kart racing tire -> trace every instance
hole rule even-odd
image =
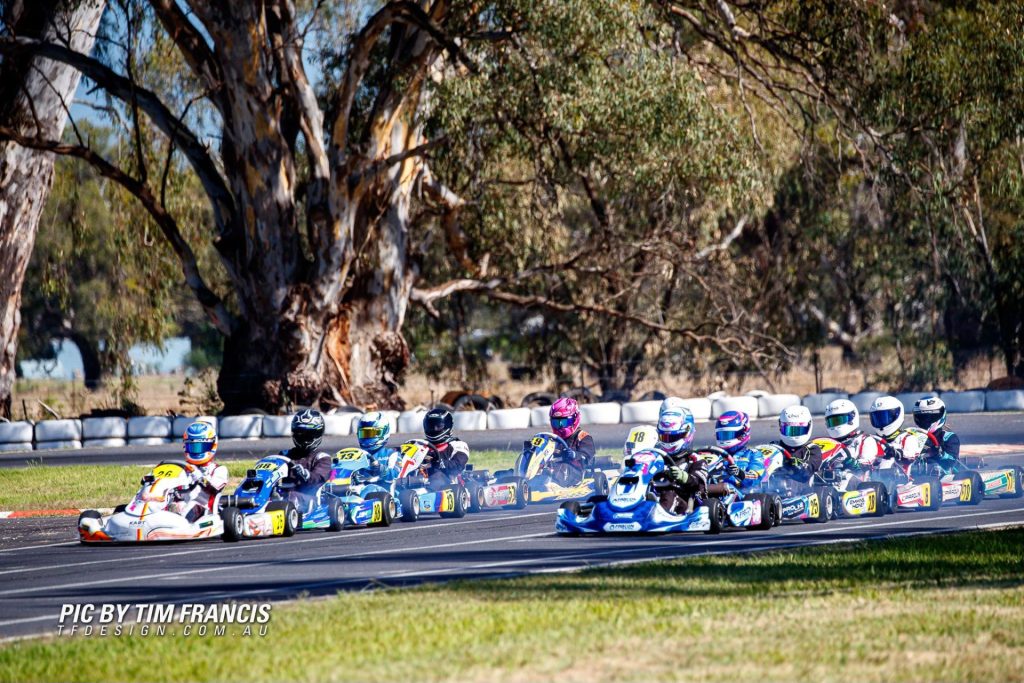
[[[939,510],[943,503],[942,483],[938,478],[932,477],[924,477],[915,481],[915,484],[928,484],[930,487],[929,495],[930,505],[923,509],[931,511]]]
[[[102,514],[95,510],[84,510],[79,515],[76,529],[81,529],[82,521],[86,519],[91,519],[102,520]],[[86,543],[84,538],[79,541],[84,544]]]
[[[401,519],[405,522],[414,522],[418,520],[420,512],[419,495],[413,490],[404,490],[399,493],[399,500],[402,511]]]
[[[966,501],[957,501],[961,505],[970,505],[972,506],[980,504],[984,498],[985,494],[984,482],[981,476],[977,471],[971,470],[962,473],[962,478],[970,479],[971,493],[971,497]]]
[[[759,502],[761,509],[761,520],[760,524],[750,527],[757,530],[769,530],[778,524],[778,512],[781,507],[781,503],[779,497],[775,494],[753,494],[749,498]]]
[[[225,542],[236,542],[244,537],[244,520],[240,510],[232,506],[227,506],[221,509],[221,516],[224,526],[222,538]]]
[[[606,502],[608,500],[608,496],[603,494],[598,495],[592,495],[586,499],[586,503],[590,505],[595,505],[602,502]]]
[[[876,501],[875,512],[867,516],[881,517],[888,513],[889,505],[888,493],[884,484],[874,481],[860,482],[855,489],[860,490],[873,489],[876,494]]]
[[[1024,494],[1024,468],[1014,465],[1009,468],[1013,471],[1011,475],[1014,479],[1014,490],[1007,493],[1000,494],[998,498],[1021,498]]]
[[[391,525],[396,515],[396,506],[394,498],[391,494],[383,491],[376,491],[369,493],[366,497],[367,500],[379,500],[382,502],[383,512],[381,520],[377,522],[372,522],[366,526],[373,527],[386,527]]]
[[[508,505],[502,507],[506,509],[525,509],[529,503],[530,497],[530,489],[528,481],[524,478],[520,477],[508,477],[500,483],[514,484],[516,496],[514,502]]]
[[[819,513],[817,517],[805,520],[806,522],[824,523],[833,518],[835,513],[835,500],[830,487],[815,487],[812,492],[817,496],[819,504]]]
[[[328,531],[335,532],[342,530],[344,526],[345,518],[344,509],[339,499],[332,496],[328,500],[328,512],[329,524],[327,528]]]
[[[276,501],[266,505],[266,511],[270,512],[279,510],[283,510],[285,514],[285,521],[282,536],[289,537],[293,536],[298,529],[301,528],[301,516],[298,510],[291,501]]]
[[[470,502],[468,508],[468,512],[474,513],[479,512],[482,510],[485,504],[483,488],[479,482],[474,481],[471,479],[466,486],[470,494]]]
[[[566,510],[571,514],[577,516],[581,516],[581,506],[579,501],[567,501],[560,504],[559,508]]]
[[[439,516],[443,518],[461,518],[465,516],[471,501],[471,496],[469,490],[464,486],[460,485],[456,485],[452,487],[454,494],[455,506],[453,510],[445,512],[440,512]]]
[[[113,509],[113,513],[111,514],[117,514],[126,510],[127,506],[127,504],[122,504],[115,506]]]
[[[706,504],[709,510],[710,528],[704,532],[709,535],[720,534],[725,525],[726,511],[724,504],[717,498],[712,497],[707,499]]]
[[[607,477],[602,471],[595,471],[593,475],[594,481],[594,486],[595,494],[598,495],[607,497],[609,490],[609,485]]]

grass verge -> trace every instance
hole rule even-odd
[[[105,508],[128,502],[137,490],[141,478],[151,468],[134,465],[82,465],[52,466],[34,465],[29,467],[0,469],[0,511],[73,509],[80,508]],[[482,451],[473,455],[471,461],[477,469],[494,469],[513,466],[515,455],[500,451]],[[254,461],[225,461],[235,485]]]
[[[1022,572],[1023,529],[1008,529],[745,555],[721,556],[501,580],[466,582],[355,594],[275,606],[267,637],[127,637],[46,639],[0,647],[0,680],[234,680],[242,671],[246,680],[483,681],[713,680],[1024,681],[1024,576]]]

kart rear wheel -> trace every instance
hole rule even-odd
[[[575,516],[581,516],[581,504],[577,501],[567,501],[560,504],[559,508],[567,511],[571,514]]]
[[[221,516],[224,527],[222,538],[225,542],[236,542],[244,537],[244,520],[240,510],[236,507],[231,506],[227,506],[221,509]]]
[[[122,504],[115,506],[113,509],[113,513],[111,514],[117,514],[125,511],[127,507],[127,504]]]
[[[818,487],[813,490],[818,499],[818,506],[819,514],[810,521],[821,523],[827,522],[834,517],[834,508],[835,502],[830,487]]]
[[[468,511],[473,513],[481,511],[485,505],[483,486],[474,481],[468,483],[467,488],[470,494],[470,503],[468,507]]]
[[[525,509],[529,503],[530,495],[530,489],[528,481],[524,478],[520,477],[509,477],[501,483],[511,484],[515,486],[515,498],[513,502],[502,507],[506,509]]]
[[[721,501],[717,498],[708,498],[706,502],[709,511],[710,527],[705,533],[711,535],[720,533],[725,525],[726,512],[725,507]]]
[[[761,511],[761,523],[750,528],[760,530],[769,530],[777,524],[778,496],[770,494],[753,494],[748,498],[759,503]]]
[[[284,510],[284,528],[281,536],[289,537],[293,536],[298,529],[301,528],[301,516],[298,510],[291,501],[276,501],[266,505],[266,511],[271,512],[280,510]]]
[[[1024,494],[1024,468],[1014,465],[1009,468],[1012,470],[1011,475],[1013,479],[1013,490],[999,495],[999,498],[1021,498]]]
[[[368,494],[366,500],[380,500],[382,505],[383,511],[381,519],[376,522],[371,522],[366,526],[373,527],[385,527],[390,526],[396,515],[396,507],[394,499],[389,493],[382,491],[375,491]]]
[[[875,511],[867,516],[881,517],[888,513],[889,503],[888,491],[883,483],[872,481],[858,483],[856,490],[873,490],[875,493]]]
[[[399,500],[402,511],[401,519],[405,522],[414,522],[418,520],[420,512],[420,506],[419,495],[413,490],[402,490],[399,495]]]
[[[344,526],[345,518],[344,509],[339,499],[331,496],[328,501],[328,512],[329,524],[327,528],[328,531],[335,532],[342,530]]]
[[[923,485],[927,484],[930,488],[929,495],[929,500],[930,504],[923,509],[930,511],[939,510],[943,503],[942,483],[938,478],[932,477],[923,477],[913,482],[918,485]]]
[[[446,512],[440,512],[439,516],[443,518],[461,518],[465,516],[472,500],[469,490],[464,486],[460,485],[456,485],[452,487],[454,494],[454,509]]]
[[[595,495],[607,496],[609,492],[609,486],[607,476],[602,471],[595,471],[593,475]]]
[[[981,476],[977,471],[972,470],[968,470],[961,473],[961,477],[970,481],[971,493],[970,498],[966,501],[957,501],[961,505],[977,505],[981,503],[985,495],[984,482]]]

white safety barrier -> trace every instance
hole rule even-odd
[[[915,405],[918,400],[927,397],[937,397],[939,392],[932,391],[928,392],[911,392],[894,394],[895,396],[904,406],[905,413],[908,417],[907,423],[911,425],[913,421],[912,416]]]
[[[267,415],[262,418],[262,436],[265,438],[277,438],[290,437],[292,433],[291,429],[292,415],[276,416]]]
[[[856,406],[860,414],[865,415],[869,412],[870,407],[875,400],[879,397],[886,395],[882,392],[870,391],[864,391],[850,396],[849,400]]]
[[[172,425],[171,434],[172,438],[183,438],[185,432],[189,425],[197,421],[201,421],[206,422],[217,429],[218,421],[215,416],[193,416],[179,415],[174,417]]]
[[[152,438],[157,438],[166,439],[171,437],[171,429],[173,422],[171,418],[160,416],[151,416],[147,417],[137,417],[129,418],[127,432],[129,439]]]
[[[711,420],[713,412],[713,401],[706,398],[689,398],[682,401],[683,406],[689,409],[695,420]]]
[[[461,431],[471,431],[486,430],[488,421],[486,411],[478,410],[474,410],[464,411],[460,410],[453,413],[454,431],[456,435]]]
[[[83,441],[83,448],[101,448],[122,447],[128,445],[128,440],[124,438],[111,437],[113,438],[103,438],[91,439]]]
[[[128,446],[146,446],[163,445],[172,443],[173,439],[166,437],[139,437],[135,438],[128,438]]]
[[[765,390],[761,389],[754,389],[744,393],[745,396],[749,396],[759,398],[771,395],[771,393]]]
[[[96,418],[84,418],[81,420],[82,424],[82,436],[85,441],[113,439],[124,439],[128,434],[128,422],[124,418],[116,417],[100,417]]]
[[[758,405],[758,415],[761,417],[776,417],[784,410],[789,407],[796,405],[800,405],[800,397],[795,394],[768,394],[757,397]]]
[[[8,443],[21,444],[26,442],[30,444],[30,448],[34,437],[33,423],[29,421],[18,421],[16,422],[0,422],[0,444]]]
[[[659,418],[659,409],[662,401],[653,401],[631,402],[622,404],[621,409],[621,419],[622,423],[632,425],[632,424],[647,423],[656,424]]]
[[[942,392],[940,397],[946,405],[946,408],[949,413],[963,413],[982,412],[985,410],[986,392],[982,391],[972,391],[958,392],[952,391],[950,392]]]
[[[612,402],[603,403],[581,404],[579,408],[580,410],[582,424],[616,424],[620,423],[621,415],[621,404]]]
[[[427,410],[423,409],[418,410],[404,411],[400,413],[397,419],[397,429],[398,433],[407,434],[417,434],[422,433],[423,425],[423,419],[426,414]]]
[[[549,416],[550,410],[550,406],[538,406],[530,409],[530,426],[542,428],[546,431],[550,431],[550,420]]]
[[[75,449],[82,449],[82,442],[76,439],[74,440],[61,440],[37,441],[35,448],[37,450],[52,450]]]
[[[741,411],[747,413],[749,417],[754,418],[758,416],[758,399],[751,396],[728,396],[714,400],[712,407],[711,416],[716,419],[726,412],[733,411]]]
[[[813,415],[823,415],[828,404],[835,400],[849,398],[849,394],[835,392],[837,393],[824,393],[810,394],[803,397],[802,404],[807,407]]]
[[[262,416],[258,415],[235,415],[218,418],[219,439],[257,439],[261,437],[262,423]]]
[[[728,392],[724,391],[717,391],[710,394],[709,393],[706,397],[709,401],[713,402],[718,399],[725,398],[729,396]]]
[[[531,412],[529,408],[512,408],[510,409],[496,409],[488,412],[487,421],[487,428],[495,430],[506,429],[525,429],[530,427]]]
[[[74,419],[63,419],[59,420],[48,420],[37,423],[34,428],[35,438],[35,442],[47,442],[80,441],[82,437],[82,429],[80,420]]]
[[[29,441],[27,442],[0,442],[0,452],[23,451],[29,451],[33,450],[33,443]]]
[[[330,414],[324,416],[325,422],[325,435],[332,436],[346,436],[352,434],[353,420],[360,414],[349,412]]]
[[[1019,411],[1024,410],[1024,390],[1000,390],[988,392],[986,398],[986,411]]]

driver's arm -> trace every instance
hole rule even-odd
[[[593,437],[589,434],[585,434],[578,441],[575,451],[578,456],[585,467],[589,466],[593,461],[596,453],[596,446]]]
[[[305,485],[318,486],[326,482],[330,477],[332,466],[332,460],[330,456],[322,451],[313,456],[313,460],[308,469],[310,473]]]

